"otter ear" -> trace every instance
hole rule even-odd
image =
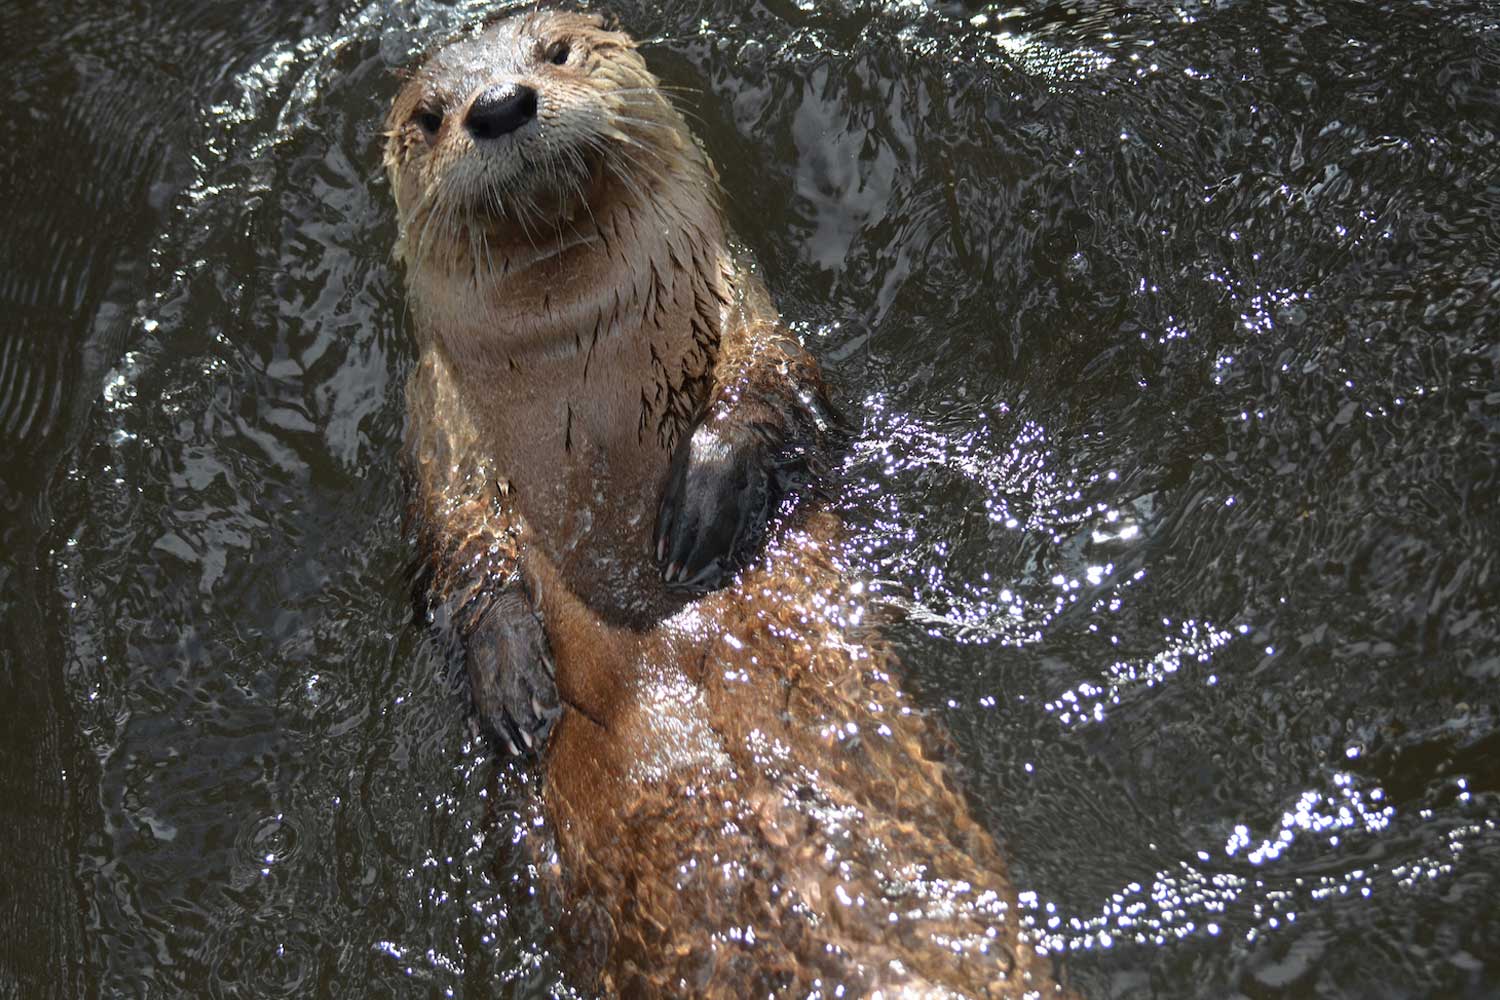
[[[550,12],[561,15],[570,22],[570,27],[582,30],[613,32],[619,31],[619,18],[612,12],[586,11],[578,11],[566,0],[537,0],[530,13],[536,15]]]
[[[481,33],[485,30],[500,23],[511,20],[522,21],[535,15],[538,11],[535,7],[521,10],[509,9],[494,10],[485,14],[470,28],[475,33]]]
[[[522,21],[546,14],[559,14],[590,27],[600,27],[604,25],[606,16],[596,12],[585,12],[576,10],[575,5],[567,0],[533,0],[532,3],[520,10],[500,11],[486,18],[486,25],[513,18]]]

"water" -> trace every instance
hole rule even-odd
[[[1090,997],[1476,997],[1500,994],[1500,599],[1500,313],[1499,6],[1492,3],[1060,3],[1017,9],[963,4],[719,2],[615,6],[691,114],[723,173],[733,225],[758,255],[785,314],[823,358],[859,428],[838,487],[868,575],[887,582],[912,689],[956,734],[979,811],[1005,842],[1036,926]],[[540,996],[565,992],[517,848],[530,787],[472,737],[447,669],[410,618],[400,520],[401,381],[412,360],[377,149],[395,68],[479,8],[309,3],[140,10],[90,2],[0,11],[10,129],[1,149],[0,338],[0,694],[9,710],[0,763],[0,994],[22,996]]]

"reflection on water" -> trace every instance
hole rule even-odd
[[[912,687],[955,733],[981,816],[1005,839],[1032,926],[1089,996],[1480,996],[1500,990],[1498,541],[1500,202],[1493,121],[1500,102],[1500,16],[1486,4],[977,4],[615,4],[674,86],[722,170],[732,217],[789,316],[825,360],[858,424],[838,488],[860,565],[891,604]],[[377,150],[394,67],[486,6],[305,4],[292,7],[0,14],[14,49],[3,72],[24,126],[0,155],[7,225],[0,360],[0,600],[7,703],[17,708],[0,775],[15,812],[0,876],[36,913],[0,952],[0,983],[29,995],[546,995],[567,992],[532,893],[523,840],[543,835],[527,774],[498,764],[471,734],[441,659],[409,621],[400,515],[401,380],[411,359]]]

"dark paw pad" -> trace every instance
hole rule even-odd
[[[674,466],[658,512],[655,552],[668,586],[700,593],[720,587],[764,537],[769,520],[782,488],[774,452],[764,433],[754,426],[731,426],[722,430],[706,425],[698,428],[674,458]]]
[[[550,651],[541,623],[524,594],[518,589],[503,592],[467,639],[466,664],[474,705],[485,725],[512,754],[538,753],[561,712]]]

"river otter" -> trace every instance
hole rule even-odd
[[[541,752],[543,803],[556,839],[563,933],[582,984],[607,996],[1062,995],[1044,959],[1019,937],[1017,904],[1000,854],[951,781],[943,735],[900,694],[893,656],[867,622],[861,589],[843,563],[839,521],[803,482],[815,478],[830,428],[818,366],[783,325],[758,277],[733,250],[722,222],[715,171],[627,36],[589,16],[543,11],[498,22],[444,47],[406,80],[387,119],[387,163],[420,358],[408,387],[412,517],[438,627],[464,656],[477,710],[505,743]]]

